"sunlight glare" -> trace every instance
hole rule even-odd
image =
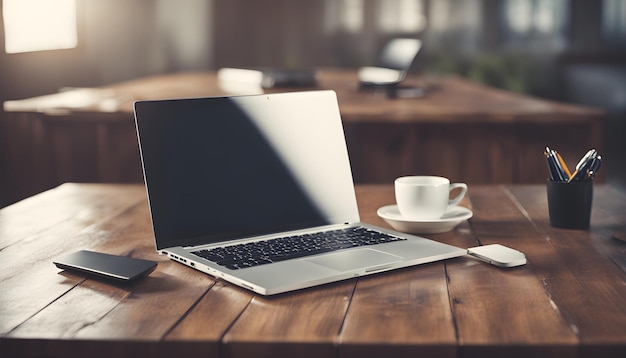
[[[73,48],[77,46],[76,0],[3,0],[3,12],[5,32],[5,52],[14,53]]]

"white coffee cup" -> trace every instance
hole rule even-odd
[[[394,183],[396,202],[399,210],[403,217],[412,220],[429,220],[441,218],[449,207],[456,205],[463,199],[467,191],[467,185],[464,183],[450,183],[448,178],[436,176],[404,176],[396,179]],[[450,199],[450,192],[456,189],[460,189],[460,193],[452,199]]]

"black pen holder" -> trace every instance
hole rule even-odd
[[[558,228],[573,229],[589,229],[593,194],[593,180],[577,181],[568,183],[564,182],[548,180],[547,185],[547,192],[550,222],[551,226]]]

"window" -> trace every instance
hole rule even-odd
[[[325,27],[327,31],[331,33],[338,30],[353,34],[357,33],[363,30],[364,24],[364,0],[326,0],[325,5],[326,10],[325,19]]]
[[[416,33],[422,31],[426,27],[425,6],[424,4],[425,0],[378,0],[374,1],[356,0],[326,0],[327,15],[326,16],[326,27],[332,31],[338,29],[353,34],[357,34],[364,31],[371,30],[384,33]]]
[[[606,38],[617,40],[626,38],[626,1],[620,0],[604,0],[603,5],[603,33]]]
[[[566,31],[568,12],[568,3],[564,0],[505,0],[503,3],[505,26],[506,30],[505,35],[509,45],[532,45],[547,48],[559,49],[565,47],[566,37]]]
[[[378,24],[379,28],[388,33],[414,33],[422,31],[426,26],[426,18],[424,14],[424,5],[422,0],[385,0],[379,2],[378,17]]]
[[[514,36],[543,35],[549,35],[561,33],[565,27],[566,7],[566,2],[562,0],[506,0],[504,4],[505,18],[508,24],[509,30]]]
[[[3,13],[5,40],[5,53],[16,53],[49,50],[75,48],[77,43],[76,0],[3,0]]]

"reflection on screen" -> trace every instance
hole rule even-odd
[[[152,217],[158,249],[173,246],[184,246],[206,243],[207,238],[213,241],[322,225],[349,217],[355,208],[351,206],[352,184],[342,131],[308,119],[299,122],[298,108],[285,108],[277,113],[277,104],[242,97],[233,99],[221,98],[137,103],[137,122]],[[341,169],[349,175],[333,172]],[[328,134],[338,130],[339,135]],[[340,143],[339,153],[336,142]]]

